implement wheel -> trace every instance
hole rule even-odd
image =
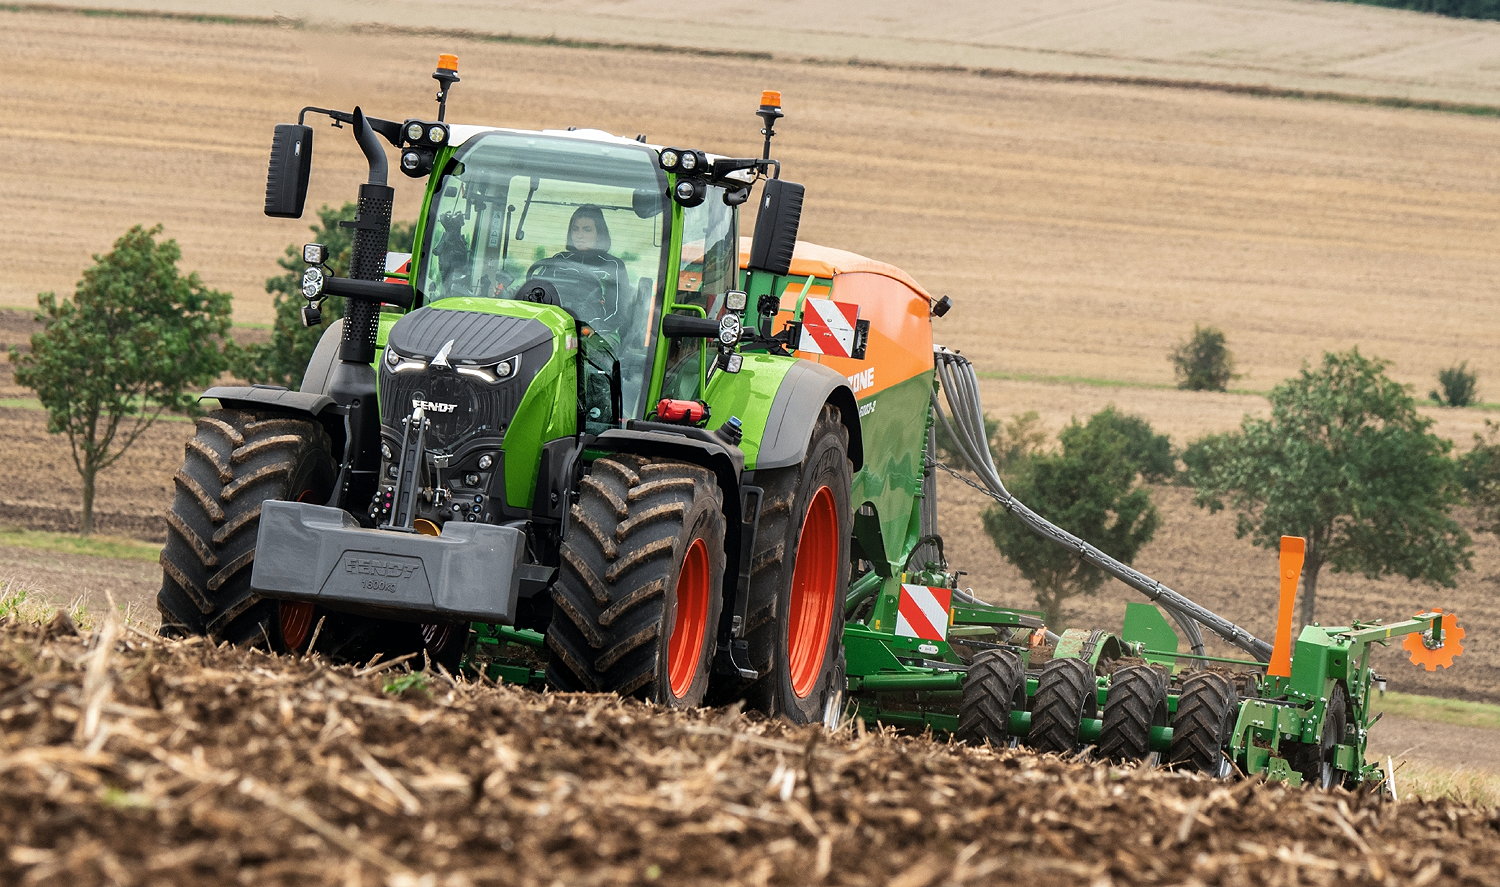
[[[843,659],[844,598],[849,572],[851,464],[848,457],[848,433],[836,408],[825,404],[813,430],[805,458],[801,465],[759,473],[755,481],[765,490],[753,556],[746,638],[750,663],[760,675],[747,685],[731,684],[715,695],[717,702],[743,697],[750,708],[797,722],[835,724],[842,708],[845,687]]]
[[[1115,761],[1142,760],[1151,756],[1150,737],[1152,727],[1165,727],[1168,720],[1168,700],[1165,674],[1147,665],[1131,665],[1114,672],[1107,694],[1103,713],[1099,749],[1100,755]]]
[[[1184,681],[1173,726],[1173,736],[1168,760],[1175,766],[1209,774],[1217,778],[1225,778],[1233,771],[1233,765],[1225,752],[1239,711],[1239,698],[1232,682],[1225,676],[1211,672],[1200,672],[1190,676]]]
[[[1096,682],[1093,668],[1085,660],[1065,658],[1052,660],[1045,665],[1038,681],[1037,693],[1033,702],[1029,745],[1038,751],[1061,753],[1071,752],[1078,746],[1081,720],[1097,716]]]
[[[962,687],[957,738],[971,745],[988,744],[998,748],[1008,746],[1012,740],[1009,730],[1009,717],[1014,710],[1026,708],[1025,676],[1019,656],[1009,650],[984,650],[976,654],[970,665]]]
[[[554,612],[546,641],[551,654],[546,677],[555,688],[567,691],[604,691],[650,699],[674,707],[700,705],[707,688],[722,600],[725,525],[721,493],[713,473],[697,465],[616,454],[596,460],[582,482],[561,549],[562,569],[552,593]]]
[[[306,642],[316,621],[310,605],[283,605],[258,598],[249,587],[262,503],[269,499],[320,502],[328,500],[335,476],[327,432],[315,421],[235,410],[216,410],[197,420],[195,436],[187,443],[184,463],[174,477],[175,495],[167,516],[168,536],[160,557],[164,580],[158,595],[162,635],[179,637],[197,635],[238,644],[257,644],[284,651]]]
[[[1336,684],[1325,706],[1320,743],[1299,743],[1288,749],[1288,763],[1301,774],[1306,785],[1313,785],[1326,789],[1342,784],[1348,778],[1349,774],[1334,767],[1334,746],[1343,741],[1347,725],[1347,697],[1342,686]]]

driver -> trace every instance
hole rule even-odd
[[[557,287],[564,306],[581,318],[592,323],[612,313],[620,294],[625,291],[626,269],[623,261],[610,253],[611,239],[602,211],[597,205],[585,204],[575,209],[569,224],[566,248],[550,259],[545,259],[532,266],[527,277],[548,276],[544,266],[559,267],[575,266],[587,278],[598,281],[598,289],[590,296],[584,296],[585,304],[576,304],[571,297],[575,288],[564,285]],[[603,304],[588,304],[595,299],[602,299]]]

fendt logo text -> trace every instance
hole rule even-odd
[[[345,563],[346,572],[355,574],[376,576],[384,578],[399,579],[408,579],[416,570],[419,565],[386,560],[377,560],[362,558],[350,558]]]
[[[415,398],[412,402],[414,407],[420,408],[428,412],[443,413],[449,413],[456,410],[457,404],[434,402]]]

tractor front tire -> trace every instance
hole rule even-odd
[[[723,497],[713,473],[697,465],[624,454],[598,458],[582,481],[562,543],[560,576],[552,591],[553,615],[546,639],[551,656],[546,673],[551,686],[562,691],[612,692],[651,700],[674,707],[698,706],[704,701],[715,651],[725,569]]]
[[[305,632],[310,610],[290,610],[284,615],[277,603],[254,595],[250,582],[262,504],[269,500],[326,502],[336,477],[327,434],[318,422],[236,410],[216,410],[197,420],[195,436],[187,443],[184,464],[174,477],[175,495],[167,516],[168,536],[160,557],[164,580],[157,598],[164,636],[204,636],[237,644],[255,644],[282,651],[287,645],[281,628]]]
[[[716,694],[716,702],[742,697],[749,708],[798,723],[836,724],[841,714],[845,687],[843,656],[844,600],[850,566],[851,492],[852,467],[848,455],[848,432],[836,407],[825,404],[812,431],[805,458],[799,465],[764,472],[756,478],[764,491],[751,568],[746,638],[750,662],[760,676],[723,694]]]

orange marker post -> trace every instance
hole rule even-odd
[[[1305,557],[1306,540],[1302,537],[1282,536],[1280,547],[1280,600],[1274,645],[1267,673],[1271,676],[1289,678],[1291,674],[1292,632],[1298,583]]]

